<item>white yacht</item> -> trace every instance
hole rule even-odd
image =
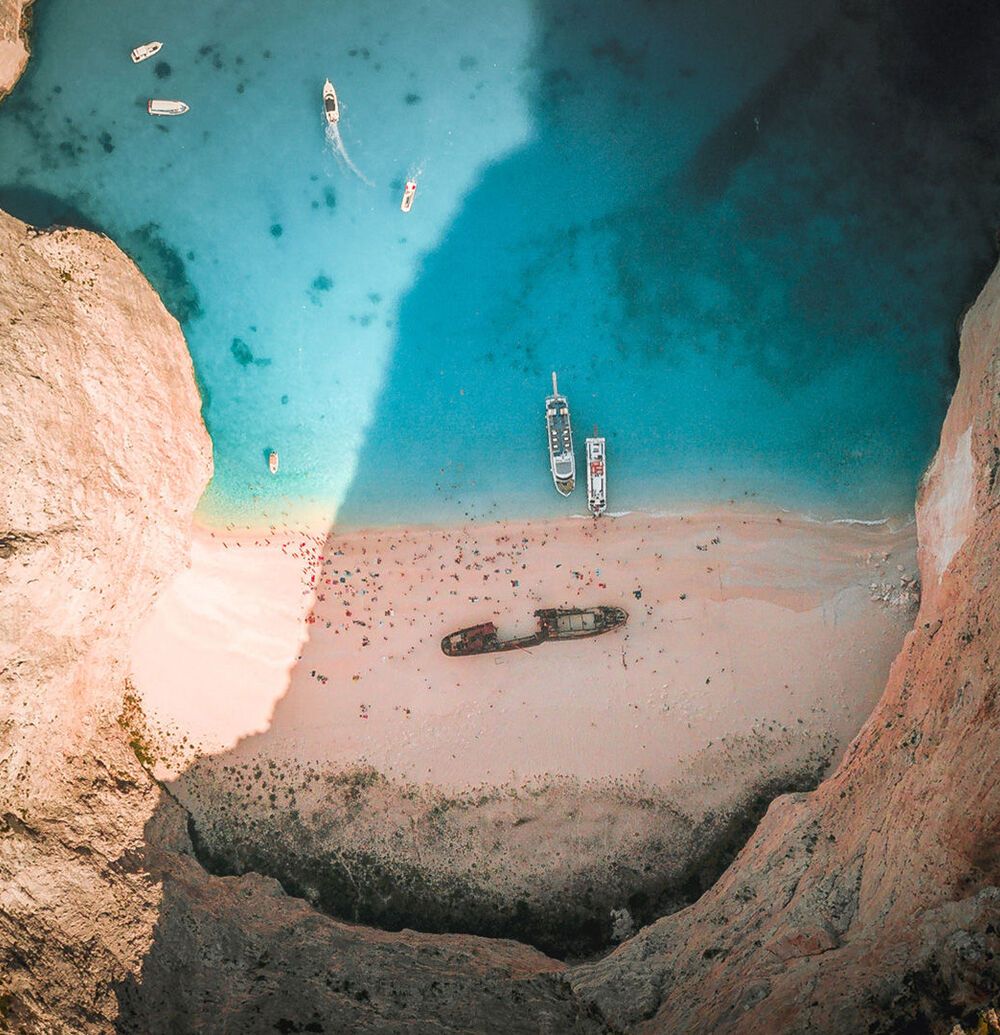
[[[131,59],[135,64],[146,60],[153,56],[161,50],[163,45],[161,41],[152,41],[136,47],[131,52]]]
[[[331,81],[327,79],[324,84],[323,91],[323,102],[325,118],[330,125],[335,125],[339,121],[340,113],[338,98],[334,87]]]
[[[411,179],[406,182],[404,192],[401,203],[401,211],[406,213],[411,210],[417,187],[416,181]]]
[[[575,488],[575,466],[569,408],[566,398],[558,393],[556,372],[552,372],[553,394],[546,399],[546,421],[551,472],[557,491],[567,497]]]
[[[190,110],[187,104],[179,100],[149,99],[147,103],[147,111],[150,115],[165,116],[171,116],[182,115]]]

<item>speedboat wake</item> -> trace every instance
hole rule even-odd
[[[326,127],[326,138],[332,149],[337,156],[351,172],[369,187],[374,187],[373,182],[369,180],[353,162],[346,150],[341,137],[338,123],[328,123]]]

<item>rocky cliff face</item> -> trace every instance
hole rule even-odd
[[[211,472],[210,452],[189,357],[178,326],[128,259],[109,240],[77,230],[38,233],[0,212],[0,446],[7,463],[0,496],[0,1030],[21,1032],[374,1031],[508,1032],[595,1031],[558,977],[563,965],[522,944],[474,938],[385,933],[331,921],[256,874],[238,879],[212,878],[193,860],[184,813],[159,791],[140,763],[145,745],[125,692],[127,644],[160,585],[185,561],[191,514]]]
[[[586,1032],[937,1031],[996,996],[998,984],[998,755],[996,742],[1000,461],[1000,273],[995,274],[964,323],[961,381],[918,507],[925,592],[920,617],[895,665],[884,697],[837,772],[813,794],[778,798],[752,840],[714,888],[690,908],[654,923],[602,961],[568,968],[524,945],[471,937],[388,933],[333,921],[260,876],[213,877],[194,860],[184,812],[154,786],[137,760],[143,745],[123,707],[122,645],[161,582],[182,563],[189,515],[210,471],[191,367],[177,327],[124,256],[108,240],[74,230],[38,235],[9,217],[0,217],[0,438],[10,470],[0,503],[0,597],[3,601],[0,736],[0,1027],[22,1032]]]
[[[27,27],[32,0],[0,0],[0,99],[13,88],[26,66],[29,56],[27,37]]]
[[[118,1011],[110,982],[138,966],[150,943],[160,892],[140,864],[144,826],[158,797],[118,725],[128,641],[160,582],[183,564],[190,516],[211,471],[210,445],[200,419],[200,400],[180,329],[130,261],[109,240],[76,230],[39,234],[0,212],[0,449],[5,461],[0,496],[0,1014],[14,1030],[96,1031]]]
[[[1000,697],[1000,271],[995,272],[962,326],[960,382],[948,413],[938,454],[923,483],[917,509],[924,597],[916,625],[895,663],[883,697],[836,772],[812,794],[776,799],[753,838],[720,881],[693,907],[652,924],[611,956],[568,974],[575,993],[618,1028],[638,1032],[844,1032],[951,1031],[950,1020],[987,1005],[1000,989]]]
[[[143,745],[123,705],[125,643],[159,585],[184,562],[188,520],[211,466],[191,366],[178,327],[127,259],[108,240],[74,230],[39,234],[0,213],[0,442],[7,467],[0,485],[0,1029],[21,1032],[658,1032],[934,1032],[997,995],[1000,982],[1000,749],[996,735],[1000,674],[1000,273],[995,274],[963,324],[960,382],[918,505],[924,597],[919,618],[894,666],[884,697],[835,774],[813,794],[780,797],[735,863],[696,905],[652,924],[602,961],[568,969],[525,945],[470,937],[388,933],[331,921],[262,877],[212,878],[193,859],[184,813],[155,787],[139,763]]]

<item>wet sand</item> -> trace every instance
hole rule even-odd
[[[754,732],[780,730],[814,744],[818,735],[842,748],[872,708],[912,618],[908,579],[915,575],[914,527],[894,532],[882,526],[822,524],[784,515],[721,510],[700,515],[476,524],[462,528],[382,529],[345,533],[197,529],[190,569],[163,594],[137,638],[132,657],[133,677],[151,724],[160,731],[162,775],[171,776],[198,752],[232,751],[232,756],[304,761],[336,769],[364,762],[399,780],[457,789],[557,775],[588,781],[630,776],[661,785],[670,782],[707,747]],[[531,631],[538,606],[621,605],[630,615],[626,629],[575,643],[545,643],[528,651],[454,660],[441,654],[440,637],[464,626],[492,619],[507,634]],[[704,805],[721,789],[705,778]]]

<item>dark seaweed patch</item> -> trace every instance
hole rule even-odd
[[[78,199],[64,199],[45,191],[34,188],[15,185],[0,185],[0,208],[31,226],[42,228],[58,226],[68,226],[102,233],[104,229],[77,207]]]
[[[477,67],[478,63],[478,59],[472,55],[465,55],[460,58],[459,65],[460,70],[465,71],[471,70]]]
[[[59,152],[73,164],[77,162],[80,156],[84,154],[85,149],[81,146],[65,139],[58,146]]]
[[[231,344],[230,349],[234,359],[244,368],[252,364],[259,367],[269,366],[272,361],[268,358],[256,358],[248,345],[242,338],[234,337]]]
[[[139,265],[158,293],[165,306],[180,323],[184,324],[203,315],[203,311],[197,290],[187,274],[187,269],[181,254],[160,236],[161,227],[156,222],[149,222],[126,235],[123,242],[124,249]]]
[[[640,79],[644,76],[643,63],[645,56],[645,48],[629,50],[616,38],[610,38],[602,43],[591,48],[591,54],[596,60],[607,59],[624,75]]]
[[[332,187],[326,187],[323,192],[324,202],[327,208],[332,210],[336,207],[337,201],[335,192]]]
[[[115,147],[111,135],[106,130],[99,135],[98,140],[105,153],[110,154],[114,151]]]
[[[272,237],[276,239],[281,237],[283,234],[283,228],[282,224],[275,222],[270,227],[270,233]]]
[[[172,69],[169,63],[165,61],[159,61],[154,68],[154,72],[158,79],[164,79],[169,78],[172,72]]]
[[[234,337],[230,349],[231,353],[236,361],[243,367],[250,365],[253,361],[253,353],[245,341],[238,337]]]
[[[421,102],[421,95],[411,92],[406,94],[405,99],[405,103],[408,105],[414,105]]]
[[[333,282],[331,278],[324,274],[319,274],[312,282],[312,288],[317,291],[329,292],[333,286]]]
[[[281,396],[281,400],[280,400],[282,405],[287,405],[289,400],[289,396],[286,394]]]

